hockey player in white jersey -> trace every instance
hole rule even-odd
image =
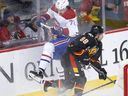
[[[78,35],[78,29],[77,18],[75,10],[70,7],[69,5],[69,1],[67,0],[57,0],[55,4],[50,8],[48,10],[46,14],[42,15],[39,17],[33,17],[37,19],[35,23],[36,23],[37,26],[41,26],[41,23],[43,23],[50,19],[54,19],[55,21],[55,26],[52,28],[51,29],[52,34],[57,37],[46,43],[45,44],[43,49],[42,54],[40,61],[39,68],[39,72],[31,71],[29,72],[41,78],[43,78],[44,74],[46,76],[45,70],[47,67],[47,65],[51,63],[53,59],[60,59],[65,52],[69,42],[73,39]]]

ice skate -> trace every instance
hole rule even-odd
[[[52,83],[54,82],[50,81],[45,81],[44,86],[44,91],[47,92],[49,87],[53,87],[53,84]]]
[[[35,71],[30,71],[29,73],[29,77],[36,81],[36,82],[40,83],[40,84],[44,82],[43,77],[43,75],[41,71],[39,73]]]

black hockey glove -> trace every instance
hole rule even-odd
[[[98,71],[99,75],[99,79],[101,79],[106,80],[107,76],[107,73],[105,69],[103,68],[101,68],[100,71],[99,73]]]
[[[36,29],[38,28],[34,26],[34,23],[30,22],[31,23],[27,23],[26,22],[25,27],[29,27],[31,29],[35,32],[39,31]]]

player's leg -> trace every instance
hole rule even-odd
[[[65,53],[68,42],[68,38],[62,37],[58,38],[57,38],[51,41],[54,45],[55,47],[55,51],[53,55],[53,59],[56,60],[60,60],[61,59],[63,54]],[[62,81],[60,79],[58,80],[50,81],[46,81],[44,85],[44,91],[47,91],[48,87],[58,87],[59,83],[57,82]],[[60,62],[56,63],[55,67],[56,65],[56,69],[58,73],[58,74],[62,75],[60,76],[64,75],[64,70],[61,64],[61,62]]]
[[[69,55],[69,65],[70,65],[69,69],[65,68],[66,73],[65,74],[67,73],[67,78],[66,76],[67,80],[65,81],[67,81],[65,85],[66,85],[71,88],[75,87],[74,88],[75,96],[82,96],[84,88],[86,82],[86,78],[84,73],[82,69],[81,71],[82,68],[81,65],[77,62],[73,55],[69,53],[68,57]],[[71,84],[72,84],[72,86],[68,86]]]
[[[49,42],[48,42],[44,45],[43,50],[40,61],[39,66],[39,71],[38,72],[36,71],[30,71],[30,75],[28,76],[32,77],[35,76],[41,78],[41,80],[44,76],[47,77],[48,77],[46,72],[45,71],[46,67],[47,69],[48,64],[50,64],[52,62],[54,49],[54,44],[53,44]]]
[[[82,96],[84,90],[84,86],[85,86],[87,80],[85,76],[84,71],[82,69],[81,65],[77,63],[78,65],[79,76],[75,76],[76,83],[74,87],[74,90],[75,94],[74,92],[75,96]]]

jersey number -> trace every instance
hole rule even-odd
[[[87,37],[83,37],[79,40],[84,44],[88,43],[89,40],[87,39],[85,38]]]

